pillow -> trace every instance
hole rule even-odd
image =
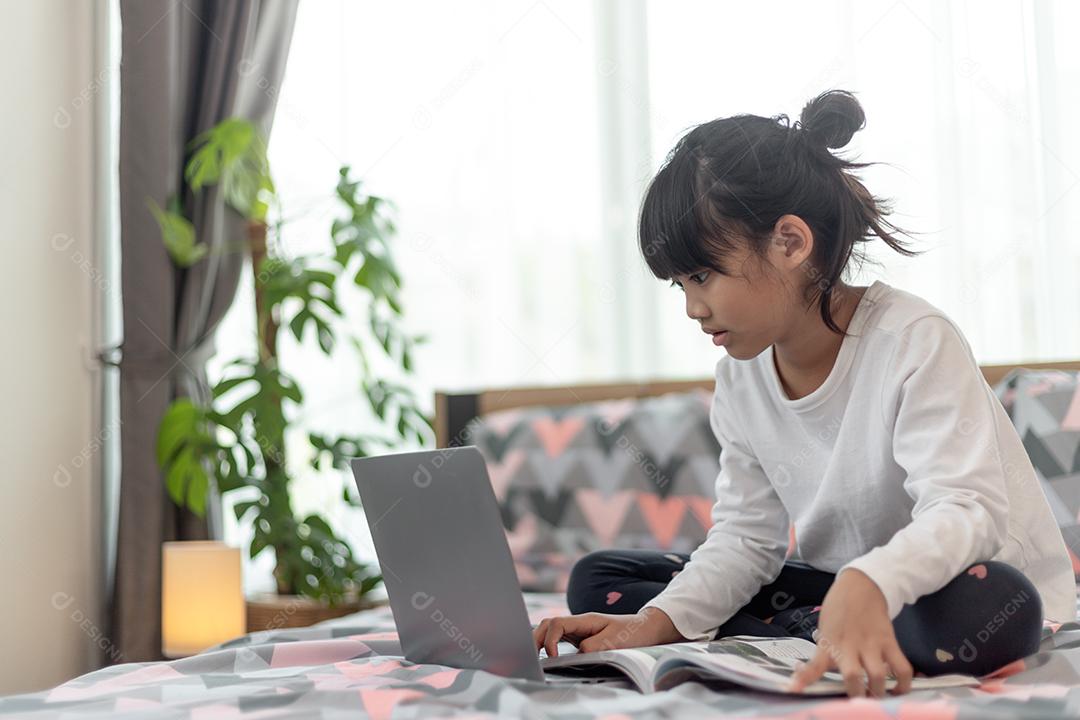
[[[1005,408],[1023,442],[1061,530],[1072,560],[1074,571],[1080,581],[1080,390],[1079,373],[1062,371],[1038,371],[1018,369],[1011,372],[994,387],[995,392]]]
[[[593,550],[611,548],[648,548],[690,553],[704,540],[710,523],[721,450],[708,422],[713,393],[699,389],[647,398],[633,398],[562,406],[513,409],[487,414],[470,422],[465,434],[484,456],[499,505],[522,590],[545,592],[564,592],[571,569],[578,558]]]

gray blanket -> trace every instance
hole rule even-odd
[[[917,718],[921,720],[965,718],[1060,718],[1080,716],[1080,623],[1057,625],[1046,624],[1039,652],[998,671],[979,687],[915,693],[880,700],[837,698],[813,700],[715,689],[699,683],[686,683],[670,691],[648,695],[605,685],[559,686],[503,678],[486,672],[404,661],[389,609],[383,606],[308,629],[254,633],[192,657],[170,662],[117,665],[87,674],[48,691],[0,699],[0,716],[71,718],[361,718],[489,717],[494,716],[572,718],[768,717],[773,718]],[[526,593],[531,622],[566,611],[563,595]]]

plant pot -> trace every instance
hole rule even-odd
[[[328,604],[303,596],[265,593],[249,597],[246,602],[247,619],[246,624],[247,632],[287,628],[306,627],[322,621],[337,618],[363,610],[388,604],[385,599],[373,600],[365,597],[355,600],[347,601],[332,607]]]

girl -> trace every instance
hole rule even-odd
[[[806,105],[798,122],[743,114],[698,125],[680,140],[648,188],[640,214],[640,247],[651,272],[684,290],[687,314],[728,354],[718,362],[710,421],[722,448],[711,527],[703,544],[689,555],[641,550],[604,550],[587,554],[573,568],[567,592],[571,616],[544,619],[533,632],[537,647],[555,656],[557,641],[568,640],[584,652],[735,635],[798,636],[816,640],[819,651],[795,676],[791,689],[799,690],[832,666],[840,670],[849,694],[883,696],[886,676],[894,675],[899,693],[909,690],[912,673],[987,673],[1037,650],[1044,617],[1060,622],[1074,619],[1076,604],[1073,570],[1060,532],[1023,446],[1003,408],[988,387],[962,333],[946,315],[925,300],[879,281],[857,288],[843,282],[851,256],[865,260],[858,246],[876,236],[901,254],[913,255],[888,221],[889,205],[869,193],[851,170],[868,166],[834,156],[866,122],[853,94],[829,90]]]

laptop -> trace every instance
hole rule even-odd
[[[484,670],[507,677],[554,683],[612,682],[613,678],[545,675],[544,662],[533,643],[532,630],[484,458],[474,445],[435,450],[401,453],[352,459],[351,466],[370,529],[404,655],[410,661]],[[576,645],[563,641],[558,646],[559,655],[577,652]]]

